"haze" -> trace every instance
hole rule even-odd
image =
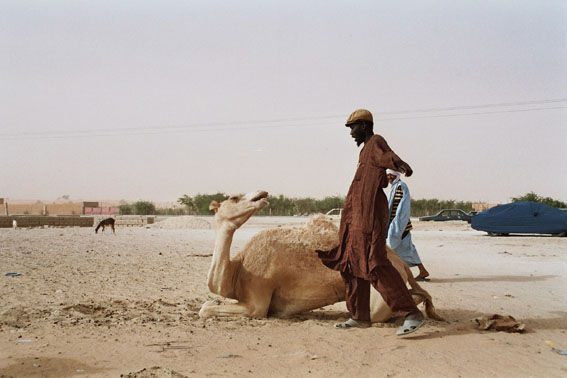
[[[414,198],[452,199],[503,203],[530,191],[566,201],[567,185],[565,142],[567,137],[567,4],[563,1],[425,1],[421,2],[267,1],[18,1],[0,1],[0,159],[0,198],[52,200],[67,193],[73,199],[93,200],[110,199],[175,201],[180,195],[218,192],[241,193],[259,189],[290,196],[345,195],[356,167],[359,152],[343,123],[353,110],[365,107],[375,114],[375,131],[385,137],[393,149],[414,168],[414,175],[406,180]]]

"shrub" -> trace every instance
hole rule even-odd
[[[133,204],[134,212],[137,215],[154,215],[156,212],[155,206],[152,202],[146,201],[138,201]]]
[[[550,197],[542,197],[533,192],[530,192],[520,197],[512,197],[511,200],[513,202],[521,202],[525,201],[541,203],[550,206],[557,208],[567,208],[567,203],[557,200],[553,199]]]
[[[133,206],[128,204],[121,204],[123,205],[119,205],[119,209],[120,215],[132,215],[134,212]]]

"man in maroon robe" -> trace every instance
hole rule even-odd
[[[358,146],[364,144],[359,156],[358,168],[348,192],[342,214],[339,232],[340,245],[329,251],[316,251],[325,266],[340,271],[346,287],[346,303],[351,316],[346,322],[334,325],[338,328],[366,327],[370,326],[370,283],[377,289],[395,316],[405,316],[404,323],[396,333],[400,335],[410,333],[418,329],[424,322],[423,315],[416,306],[401,276],[388,259],[386,252],[386,240],[388,228],[388,202],[383,190],[388,184],[386,169],[398,170],[408,176],[412,174],[411,168],[392,151],[383,137],[373,133],[373,116],[368,110],[360,109],[352,113],[345,124],[351,129],[351,134]]]

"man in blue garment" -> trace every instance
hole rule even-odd
[[[387,238],[387,245],[391,248],[411,267],[417,266],[419,269],[419,274],[415,278],[419,281],[426,281],[429,274],[423,265],[411,238],[411,232],[412,226],[410,218],[411,208],[411,199],[409,190],[406,184],[401,181],[401,173],[387,168],[386,173],[388,180],[392,186],[389,197],[389,226]]]

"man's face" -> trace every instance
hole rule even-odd
[[[397,177],[396,175],[388,174],[386,175],[388,180],[391,183],[389,184],[393,184],[393,182]]]
[[[366,137],[366,132],[364,124],[360,123],[350,124],[349,126],[351,130],[350,133],[351,136],[355,141],[358,147],[359,146],[365,141]]]

